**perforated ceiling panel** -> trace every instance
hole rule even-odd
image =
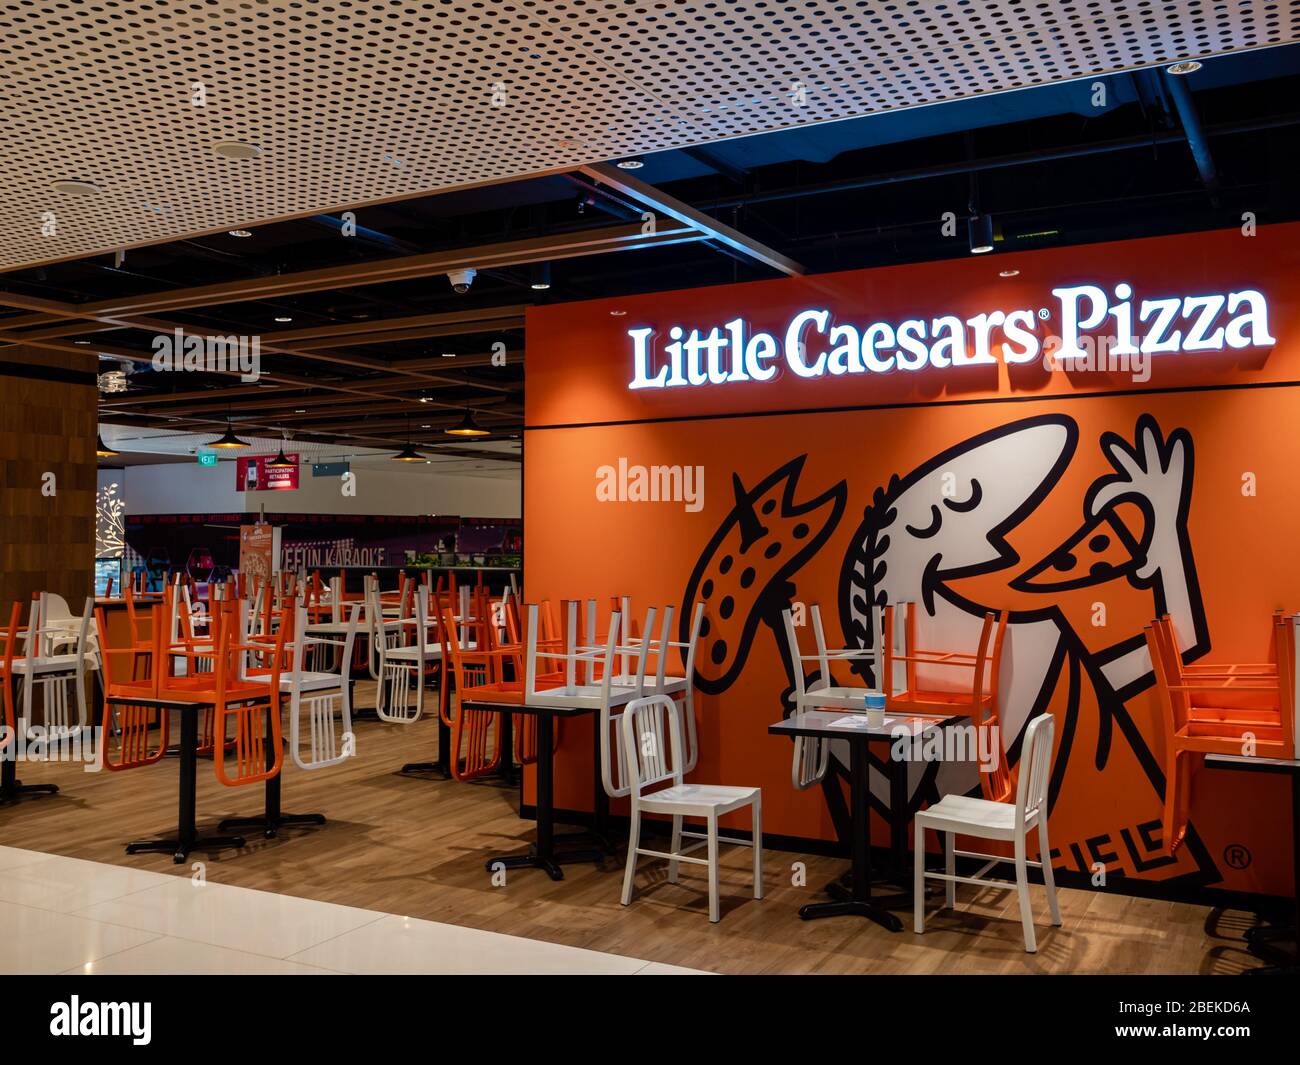
[[[110,0],[8,2],[0,26],[0,268],[57,260],[322,211],[786,127],[1300,39],[1300,12],[1295,4],[1255,2],[900,0],[889,3],[752,0],[682,3],[612,0],[406,2]],[[261,156],[237,161],[217,157],[212,146],[232,139],[259,146]],[[80,197],[50,189],[60,178],[93,182],[101,191]]]

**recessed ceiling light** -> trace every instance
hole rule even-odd
[[[1181,61],[1166,68],[1168,73],[1175,75],[1185,75],[1200,69],[1203,65],[1197,61]]]
[[[430,398],[421,396],[423,397],[419,397],[419,402],[422,404],[426,404],[430,402]]]
[[[612,310],[609,312],[611,316],[619,317],[624,316],[628,313],[624,310]]]
[[[239,229],[240,230],[233,230],[228,232],[228,235],[238,238],[249,238],[253,235],[251,231]]]
[[[64,194],[78,196],[94,195],[102,191],[99,185],[89,181],[73,179],[60,179],[52,182],[50,187],[53,191]]]
[[[1008,269],[1000,271],[999,276],[1003,278],[1011,278],[1019,275],[1020,271],[1017,269]]]
[[[256,145],[243,141],[221,141],[212,146],[215,154],[224,159],[231,160],[245,160],[259,157],[262,153],[262,149]]]
[[[579,150],[585,147],[583,142],[573,138],[561,138],[555,142],[559,148],[566,150]]]
[[[422,424],[420,427],[423,429],[428,429],[432,428],[431,424]]]
[[[274,322],[281,323],[288,323],[293,321],[293,318],[289,316],[278,316],[274,318]]]
[[[89,345],[91,341],[82,339],[83,340],[78,340],[74,341],[75,344],[80,345]]]
[[[299,409],[295,409],[295,413],[299,414],[306,413],[306,409],[304,408],[297,408]]]
[[[630,170],[636,170],[640,169],[645,165],[642,159],[636,157],[621,160],[616,164],[619,169]]]

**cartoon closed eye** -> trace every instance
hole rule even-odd
[[[931,617],[936,613],[936,594],[957,578],[996,571],[1014,565],[1019,559],[1004,537],[1038,506],[1058,480],[1075,450],[1078,429],[1072,419],[1050,414],[1015,422],[975,436],[937,455],[902,478],[892,477],[886,487],[877,489],[845,557],[840,580],[840,623],[851,646],[872,647],[877,636],[872,632],[870,607],[902,602],[921,603]]]
[[[806,456],[799,456],[768,475],[753,490],[746,490],[738,475],[733,475],[734,505],[704,550],[690,578],[683,602],[681,640],[689,639],[689,625],[697,601],[707,606],[696,661],[696,682],[701,691],[716,695],[730,686],[742,670],[761,621],[777,627],[781,609],[788,605],[794,589],[788,580],[820,549],[840,520],[846,503],[847,485],[842,481],[812,499],[796,502],[796,490]]]

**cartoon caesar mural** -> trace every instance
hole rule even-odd
[[[1085,873],[1102,868],[1150,871],[1207,882],[1219,878],[1212,860],[1192,828],[1175,820],[1163,770],[1127,704],[1153,682],[1142,626],[1152,618],[1170,614],[1187,660],[1203,655],[1210,647],[1187,529],[1193,474],[1193,441],[1183,428],[1164,433],[1150,414],[1140,416],[1130,439],[1107,431],[1097,443],[1100,453],[1079,453],[1077,461],[1104,471],[1093,478],[1068,475],[1079,451],[1078,424],[1067,415],[1049,414],[1013,422],[966,439],[873,490],[861,521],[849,539],[836,588],[806,587],[799,575],[831,538],[846,508],[850,485],[842,481],[823,491],[799,483],[807,456],[792,459],[749,490],[734,478],[735,504],[703,552],[686,588],[682,619],[702,600],[708,608],[697,661],[697,684],[703,693],[720,693],[736,682],[756,641],[770,636],[792,682],[782,699],[789,714],[794,669],[780,614],[795,603],[837,604],[845,647],[874,648],[880,641],[878,607],[911,603],[918,645],[973,649],[987,613],[1008,615],[997,708],[1004,756],[1014,771],[1025,726],[1040,713],[1056,713],[1058,742],[1050,801],[1087,811],[1088,832],[1058,843],[1055,860]],[[977,769],[972,761],[912,762],[909,811],[946,793],[978,789]],[[832,746],[831,769],[822,784],[841,836],[847,831],[840,780],[847,778],[847,751]],[[876,660],[848,665],[867,686],[882,687]],[[882,773],[872,772],[872,803],[883,811],[887,790]],[[1061,505],[1079,515],[1077,528],[1059,538]],[[1052,497],[1053,531],[1033,518]],[[1026,548],[1030,528],[1048,550]],[[1134,794],[1144,815],[1133,823]]]

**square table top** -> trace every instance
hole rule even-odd
[[[1300,773],[1300,759],[1288,759],[1214,753],[1210,753],[1205,756],[1205,763],[1208,768],[1233,769],[1258,772],[1284,773],[1295,774]]]
[[[465,699],[461,705],[470,710],[487,712],[545,714],[563,717],[574,717],[599,712],[598,708],[583,706],[578,707],[561,704],[537,703],[499,702],[482,699]]]
[[[822,738],[833,737],[840,738],[865,737],[869,740],[892,740],[904,735],[919,736],[930,730],[963,720],[961,715],[950,716],[885,713],[882,724],[875,727],[869,726],[867,714],[839,709],[818,709],[796,713],[769,726],[768,733]]]

